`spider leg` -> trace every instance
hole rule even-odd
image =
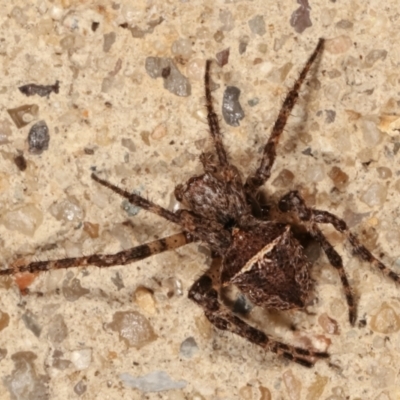
[[[228,331],[236,334],[265,349],[273,352],[295,362],[307,367],[312,367],[319,358],[329,358],[329,353],[314,351],[288,345],[270,338],[263,332],[251,326],[236,316],[229,310],[225,307],[221,305],[218,299],[218,293],[212,286],[212,279],[208,276],[203,274],[193,285],[189,291],[189,298],[202,307],[206,316],[213,325],[219,329]]]
[[[288,93],[284,101],[269,138],[264,148],[262,157],[260,161],[260,165],[254,173],[248,177],[245,186],[246,193],[250,196],[256,192],[258,188],[262,185],[269,179],[276,156],[276,148],[289,116],[299,96],[300,88],[304,81],[312,65],[323,49],[324,39],[320,39],[314,51],[308,60],[292,88]]]
[[[306,221],[310,223],[311,232],[313,235],[313,228],[316,233],[315,238],[319,240],[333,266],[339,269],[343,269],[342,262],[337,260],[338,255],[331,245],[325,251],[323,240],[327,242],[323,235],[315,225],[319,223],[330,224],[339,232],[345,235],[353,248],[354,254],[363,260],[368,262],[378,269],[397,283],[400,283],[400,276],[387,267],[372,254],[358,239],[348,228],[345,222],[336,216],[326,211],[312,209],[307,207],[300,195],[297,191],[292,191],[285,195],[279,202],[279,206],[282,211],[287,211],[291,210],[297,213],[297,214],[302,221]],[[346,297],[351,293],[350,289],[346,289],[346,285],[347,277],[344,282],[342,275],[341,276],[342,282],[345,287]],[[351,311],[352,305],[349,303],[350,313],[350,322],[352,322]],[[318,229],[319,233],[314,229]]]
[[[125,190],[118,187],[107,181],[100,178],[96,175],[92,174],[92,179],[123,197],[133,204],[162,217],[181,226],[184,231],[192,235],[197,239],[201,240],[209,244],[213,250],[220,254],[229,247],[231,240],[231,236],[229,232],[224,229],[224,226],[217,222],[198,215],[188,210],[179,210],[174,213],[134,193],[130,193]]]
[[[204,78],[205,86],[205,93],[207,113],[207,119],[210,131],[211,136],[213,140],[216,150],[220,165],[225,166],[229,164],[227,158],[226,150],[223,145],[222,139],[222,135],[219,124],[218,117],[214,110],[212,97],[211,92],[211,81],[210,72],[212,60],[207,60],[206,65]]]
[[[113,254],[96,254],[82,257],[58,259],[59,260],[36,261],[23,265],[17,265],[11,268],[0,270],[0,276],[13,275],[17,273],[22,273],[26,272],[33,273],[42,272],[57,269],[63,269],[82,266],[96,266],[101,268],[119,265],[124,265],[132,263],[162,252],[178,248],[194,241],[194,238],[189,234],[182,232],[154,241]]]

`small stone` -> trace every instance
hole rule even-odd
[[[86,391],[87,390],[87,386],[81,379],[74,387],[74,392],[79,396],[83,395]]]
[[[249,20],[248,24],[252,33],[262,36],[266,33],[266,27],[264,17],[261,15],[257,15],[250,20]]]
[[[353,22],[352,22],[348,20],[340,20],[340,21],[336,23],[336,27],[340,29],[352,29],[354,25]]]
[[[289,369],[283,373],[283,380],[285,384],[289,397],[290,400],[301,400],[301,393],[302,385],[300,380],[294,376],[293,372]]]
[[[167,288],[167,296],[170,298],[174,296],[182,296],[183,294],[182,283],[180,279],[173,277],[171,277],[164,280],[163,279],[162,286],[166,288]]]
[[[364,62],[364,66],[367,68],[371,68],[378,60],[383,61],[386,59],[388,52],[385,50],[381,50],[375,49],[377,50],[371,50],[367,55],[365,58]]]
[[[71,354],[71,360],[74,365],[76,369],[80,371],[88,368],[90,365],[92,358],[92,349],[88,348],[84,349],[82,349],[73,351]]]
[[[306,182],[317,182],[321,181],[325,178],[325,174],[324,167],[322,164],[312,164],[307,167],[307,168],[305,172],[304,177],[306,180]]]
[[[344,53],[349,50],[352,46],[352,41],[348,36],[342,35],[335,38],[326,40],[324,44],[324,50],[331,54],[340,54]]]
[[[136,146],[132,140],[133,139],[128,138],[124,138],[122,139],[121,140],[121,145],[128,149],[131,152],[135,152],[136,150]]]
[[[360,124],[363,134],[363,138],[366,143],[369,147],[374,147],[378,144],[379,144],[382,139],[382,134],[380,130],[378,128],[378,123],[376,119],[372,117],[365,117],[360,120]]]
[[[244,112],[241,106],[239,101],[240,91],[237,87],[232,86],[228,86],[224,91],[222,108],[222,114],[226,123],[231,126],[235,126],[236,127],[240,125],[240,120],[244,119]]]
[[[115,43],[116,39],[116,33],[114,32],[110,32],[108,33],[103,35],[104,39],[103,47],[103,51],[106,53],[109,52],[113,44]]]
[[[332,335],[338,335],[340,332],[339,327],[337,321],[331,318],[325,313],[324,313],[318,317],[318,322],[325,332]]]
[[[0,311],[0,332],[6,328],[9,324],[10,319],[9,314],[4,312]]]
[[[87,233],[88,234],[90,238],[98,238],[99,236],[99,224],[93,223],[86,221],[83,224],[83,231]]]
[[[41,331],[42,331],[42,327],[40,326],[32,312],[28,311],[26,311],[22,316],[21,318],[25,325],[27,329],[29,329],[36,337],[40,337]]]
[[[22,351],[13,354],[11,358],[14,363],[14,369],[10,375],[3,377],[3,384],[8,390],[10,395],[10,399],[32,399],[49,400],[50,398],[48,388],[49,376],[40,374],[38,373],[34,362],[37,357],[32,351]]]
[[[71,34],[70,34],[68,35],[67,35],[60,40],[60,44],[61,48],[65,51],[68,51],[73,49],[75,44],[75,36]]]
[[[0,221],[6,228],[10,230],[17,231],[25,235],[32,237],[37,229],[43,222],[43,215],[41,211],[32,204],[29,204],[18,208],[14,210],[5,212],[1,217]]]
[[[165,124],[161,123],[154,129],[150,136],[151,136],[151,138],[155,140],[159,140],[165,136],[167,135],[167,130]]]
[[[67,198],[59,202],[55,203],[50,206],[50,212],[57,220],[67,222],[75,222],[82,221],[84,217],[84,212],[76,198],[72,196],[68,196]]]
[[[155,314],[156,310],[155,305],[155,301],[152,292],[148,289],[144,287],[138,287],[135,292],[134,295],[135,301],[138,306],[145,312],[149,314]]]
[[[328,384],[329,380],[329,378],[325,376],[322,376],[316,373],[316,377],[312,384],[310,385],[308,389],[307,400],[317,400],[321,399],[326,385]]]
[[[180,72],[173,61],[169,58],[151,57],[147,57],[145,62],[145,66],[146,70],[150,77],[155,78],[162,77],[164,81],[164,88],[173,93],[179,96],[189,96],[191,93],[191,86],[189,80],[184,76]],[[165,72],[168,71],[168,74]]]
[[[12,133],[11,127],[11,123],[8,120],[4,119],[2,120],[0,120],[0,145],[5,144],[9,142],[9,138]]]
[[[340,190],[344,190],[347,186],[349,181],[349,176],[338,167],[335,166],[331,168],[332,169],[328,172],[328,176],[330,177],[334,184],[336,188]]]
[[[149,321],[141,314],[135,311],[128,311],[124,312],[118,312],[114,313],[112,322],[106,325],[111,329],[119,334],[119,339],[125,342],[128,347],[135,347],[138,349],[156,340],[157,336],[154,331]]]
[[[29,132],[28,138],[29,152],[33,154],[40,155],[43,151],[48,149],[49,145],[50,138],[49,134],[49,130],[45,121],[39,121],[32,126]]]
[[[278,187],[284,188],[289,186],[293,182],[294,176],[294,175],[290,170],[286,169],[282,169],[272,183],[273,186]]]
[[[228,63],[230,52],[230,48],[227,48],[221,51],[216,54],[216,59],[219,66],[222,67]]]
[[[172,46],[171,47],[171,51],[174,55],[178,57],[182,57],[184,59],[189,59],[193,52],[192,49],[192,44],[190,39],[181,38],[173,42]]]
[[[182,389],[187,386],[187,382],[183,380],[176,381],[172,380],[170,376],[166,372],[162,371],[155,371],[146,375],[137,377],[132,376],[128,373],[124,373],[119,376],[122,381],[126,386],[134,388],[146,393],[151,392],[160,392],[170,390],[178,389]]]
[[[230,31],[234,28],[235,24],[235,20],[231,11],[227,9],[224,9],[219,11],[219,19],[222,23],[223,25],[219,28],[223,31]]]
[[[15,125],[19,128],[23,127],[29,124],[34,119],[38,116],[39,108],[36,104],[31,104],[27,105],[23,105],[19,107],[12,109],[6,109],[12,119]]]
[[[307,28],[312,26],[310,15],[310,7],[307,0],[296,0],[300,7],[292,13],[290,20],[290,25],[294,28],[297,33],[301,33]]]
[[[250,41],[250,39],[248,35],[245,35],[241,37],[239,43],[239,54],[244,54],[246,51],[248,45]]]
[[[58,314],[54,316],[53,316],[49,325],[47,337],[54,344],[52,345],[57,345],[61,343],[67,338],[68,334],[68,329],[66,324],[65,323],[63,316],[59,314]]]
[[[385,302],[384,302],[376,313],[371,320],[371,328],[373,331],[385,334],[390,334],[396,332],[400,330],[400,318],[392,307]]]
[[[366,204],[371,207],[380,206],[385,202],[387,195],[387,187],[384,185],[380,183],[376,182],[377,183],[372,183],[366,191],[361,195],[360,200]]]
[[[194,338],[193,337],[189,337],[183,341],[180,347],[180,355],[186,358],[191,358],[196,354],[198,350],[198,346]]]
[[[389,168],[385,167],[379,167],[376,169],[378,174],[379,178],[383,179],[387,179],[392,177],[392,172]]]
[[[68,278],[64,280],[62,287],[62,292],[66,300],[72,302],[76,301],[81,297],[91,292],[87,289],[81,286],[80,280],[76,278],[69,280]]]

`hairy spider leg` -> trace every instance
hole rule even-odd
[[[339,270],[343,286],[344,286],[349,307],[349,319],[353,326],[356,315],[354,300],[351,294],[351,290],[344,272],[341,258],[325,238],[323,234],[315,225],[320,223],[325,224],[330,224],[339,232],[345,235],[352,247],[354,254],[363,260],[371,264],[397,283],[400,283],[400,276],[387,267],[372,254],[358,239],[354,234],[350,232],[345,221],[326,211],[312,209],[306,206],[305,202],[297,191],[291,191],[280,200],[279,205],[282,211],[294,211],[302,221],[309,222],[311,234],[319,241],[327,256],[332,265]]]
[[[250,196],[256,192],[258,188],[268,180],[271,174],[271,170],[276,157],[276,149],[281,135],[286,125],[288,119],[299,96],[300,89],[312,65],[323,49],[324,39],[320,38],[318,43],[314,51],[308,60],[292,88],[288,93],[281,108],[269,138],[263,150],[263,154],[258,167],[256,171],[251,175],[247,179],[245,186],[246,193]]]
[[[23,265],[17,265],[11,268],[0,270],[0,276],[12,275],[18,273],[28,272],[33,273],[48,271],[55,269],[62,269],[85,266],[109,267],[119,265],[124,265],[132,263],[162,252],[175,249],[194,241],[192,235],[182,232],[150,242],[130,249],[124,250],[114,254],[96,254],[87,256],[54,260],[40,261],[36,261]]]
[[[189,298],[202,307],[206,316],[213,325],[219,329],[228,331],[234,333],[263,348],[268,351],[271,351],[288,359],[307,367],[312,367],[318,359],[330,357],[327,352],[323,352],[308,350],[283,343],[270,338],[263,332],[251,326],[233,314],[234,313],[221,304],[218,299],[218,292],[212,286],[212,279],[206,274],[198,279],[192,286],[189,291]]]
[[[210,72],[212,60],[207,60],[206,65],[204,78],[205,86],[205,93],[207,113],[207,118],[211,136],[213,140],[216,150],[220,165],[225,166],[229,164],[228,162],[226,150],[225,150],[222,139],[222,135],[219,124],[218,117],[214,110],[211,92],[211,81]]]

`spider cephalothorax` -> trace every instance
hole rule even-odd
[[[127,264],[166,250],[170,250],[196,240],[207,244],[214,253],[222,259],[219,282],[214,282],[207,273],[200,277],[189,290],[189,298],[202,307],[206,316],[215,327],[238,334],[251,342],[310,368],[320,358],[329,358],[328,353],[288,345],[270,337],[242,320],[221,302],[216,287],[234,285],[246,295],[256,305],[279,310],[300,309],[304,307],[312,288],[312,281],[310,277],[310,264],[292,226],[276,217],[272,220],[258,215],[261,208],[256,200],[258,189],[269,179],[276,156],[276,148],[289,116],[298,98],[300,88],[314,62],[322,51],[324,41],[321,39],[285,99],[269,138],[266,143],[257,169],[243,182],[237,169],[229,160],[223,144],[218,118],[213,107],[210,75],[211,61],[206,61],[205,80],[205,92],[208,124],[216,153],[203,153],[200,158],[205,172],[201,175],[192,177],[185,183],[176,187],[175,195],[185,208],[172,212],[136,194],[129,193],[92,173],[95,181],[127,199],[133,204],[162,217],[182,227],[181,233],[114,254],[96,254],[89,256],[48,261],[41,261],[0,270],[0,275],[10,275],[24,271],[34,272],[88,265],[103,267]],[[318,223],[330,224],[348,239],[356,256],[372,264],[396,282],[400,281],[399,276],[384,265],[371,254],[348,229],[345,222],[329,212],[308,208],[298,191],[290,191],[278,203],[281,212],[291,212],[303,223],[309,236],[319,243],[331,264],[339,273],[348,305],[350,323],[354,325],[356,318],[356,309],[352,292],[340,256],[319,229]]]

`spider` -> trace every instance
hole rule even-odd
[[[222,286],[234,285],[256,305],[267,309],[284,310],[303,309],[312,290],[311,265],[292,225],[281,221],[277,218],[265,217],[257,200],[257,194],[262,185],[269,179],[276,156],[276,148],[289,116],[299,96],[300,89],[311,67],[323,50],[324,40],[320,39],[293,86],[286,96],[269,138],[266,143],[257,169],[244,182],[235,166],[230,162],[223,144],[219,121],[213,107],[210,72],[212,60],[206,62],[204,79],[208,126],[215,149],[213,153],[202,153],[200,159],[205,173],[190,178],[186,183],[178,185],[175,189],[175,198],[187,208],[172,212],[138,195],[124,190],[92,173],[93,180],[127,199],[131,203],[157,215],[181,227],[183,232],[114,254],[96,254],[87,256],[46,261],[37,261],[0,270],[0,275],[10,275],[23,272],[35,273],[55,269],[88,266],[107,267],[126,264],[197,241],[207,244],[213,253],[222,259],[218,283],[207,272],[196,280],[189,290],[188,297],[202,308],[207,318],[216,328],[234,333],[261,347],[307,367],[311,367],[320,359],[329,358],[329,353],[289,345],[269,336],[237,316],[221,301],[220,290]],[[282,213],[291,212],[303,223],[308,233],[322,248],[332,266],[338,271],[348,305],[350,325],[354,325],[356,320],[356,309],[355,300],[340,256],[321,231],[317,224],[330,224],[347,238],[356,256],[376,267],[396,282],[400,282],[400,276],[389,269],[382,263],[349,231],[345,222],[329,212],[308,207],[298,191],[290,191],[279,200],[278,207]]]

